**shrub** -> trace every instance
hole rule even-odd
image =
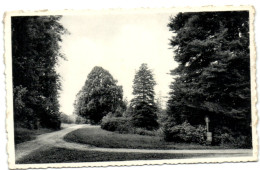
[[[101,124],[101,128],[109,131],[116,131],[122,133],[129,133],[132,128],[131,129],[130,119],[125,117],[115,117],[110,113],[104,117],[103,118]]]
[[[87,123],[87,120],[84,118],[78,115],[77,116],[75,122],[77,124],[82,124]]]
[[[160,127],[156,132],[155,134],[157,135],[155,136],[164,137],[164,134],[163,127]]]
[[[53,118],[54,119],[50,119],[50,120],[45,128],[51,128],[49,129],[59,130],[61,127],[61,121]]]
[[[193,142],[199,143],[201,144],[205,144],[206,142],[206,131],[207,133],[206,128],[207,127],[200,125],[196,126],[195,127],[195,131],[193,133]]]
[[[64,123],[70,124],[75,123],[74,118],[73,119],[72,115],[67,115],[63,113],[61,113],[60,116],[60,120],[63,124]]]
[[[191,125],[187,122],[182,123],[184,124],[177,125],[172,127],[164,128],[164,137],[166,141],[185,142],[191,142],[203,144],[206,142],[206,129],[205,127],[200,125],[196,127],[195,127]]]
[[[167,116],[164,122],[162,122],[162,131],[163,137],[165,141],[173,141],[173,136],[171,131],[171,127],[172,127],[177,124],[173,123],[175,122],[175,120],[172,116],[168,116],[168,118]]]
[[[230,129],[225,127],[220,127],[222,128],[218,128],[214,129],[213,140],[213,141],[215,145],[230,145],[237,148],[252,148],[252,141],[251,136],[246,136],[241,134],[237,132],[235,132],[231,130]]]
[[[115,114],[110,112],[104,117],[103,118],[101,122],[101,128],[105,130],[111,131],[115,131],[121,133],[135,134],[149,136],[163,136],[163,132],[162,128],[150,130],[145,129],[147,128],[135,127],[133,121],[132,122],[132,117],[128,116],[129,117],[124,116],[118,117],[118,114]]]

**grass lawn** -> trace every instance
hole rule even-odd
[[[49,133],[55,131],[51,129],[46,129],[44,128],[36,130],[32,130],[24,128],[15,128],[14,133],[15,131],[14,137],[15,135],[15,144],[17,144],[28,141],[33,140],[39,135],[46,133]]]
[[[66,135],[64,139],[69,142],[73,142],[94,145],[92,146],[107,148],[120,148],[143,149],[224,149],[226,148],[231,149],[231,147],[230,146],[226,147],[214,146],[207,146],[196,144],[177,143],[171,142],[165,142],[161,137],[155,136],[146,136],[134,134],[121,134],[113,132],[103,130],[98,126],[95,127],[78,129]]]
[[[213,154],[173,154],[151,153],[122,153],[110,152],[88,151],[80,151],[60,148],[54,147],[55,148],[51,148],[38,150],[20,160],[21,161],[15,162],[18,164],[24,164],[47,163],[63,163],[86,162],[91,162],[114,161],[119,161],[138,160],[142,160],[175,159],[179,159],[196,157],[206,157]]]

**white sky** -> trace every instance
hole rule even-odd
[[[62,88],[59,101],[61,106],[61,111],[67,114],[72,114],[74,109],[73,105],[76,95],[85,83],[87,76],[94,66],[100,66],[109,71],[114,78],[118,80],[118,85],[123,85],[124,95],[129,102],[132,97],[132,88],[135,71],[139,68],[142,63],[147,63],[149,68],[153,70],[154,76],[157,83],[155,87],[155,91],[157,95],[168,96],[170,82],[172,81],[172,77],[168,73],[177,66],[173,59],[173,52],[169,45],[169,40],[172,35],[167,26],[170,17],[174,13],[149,13],[144,14],[114,14],[106,15],[102,14],[74,16],[63,16],[61,23],[69,30],[70,34],[63,37],[62,50],[68,61],[61,61],[57,70],[61,74],[62,80]]]

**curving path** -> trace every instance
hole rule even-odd
[[[45,147],[60,146],[58,145],[64,146],[63,143],[66,143],[63,139],[65,135],[77,129],[90,126],[91,125],[72,125],[70,126],[64,127],[64,129],[57,131],[40,135],[34,140],[21,143],[17,145],[16,144],[15,153],[15,157],[16,161],[22,158],[27,155],[28,155],[34,151],[38,150],[40,148]]]
[[[41,148],[46,147],[46,149],[52,147],[57,147],[76,150],[89,151],[116,152],[124,152],[147,153],[167,153],[172,154],[181,153],[183,154],[202,153],[200,154],[211,153],[213,157],[215,153],[219,155],[220,157],[223,153],[223,156],[252,156],[252,150],[250,149],[236,149],[214,150],[165,150],[143,149],[135,149],[113,148],[100,148],[86,144],[74,143],[67,142],[63,140],[64,136],[69,133],[80,128],[91,128],[95,127],[87,124],[83,124],[85,125],[70,125],[59,131],[43,134],[38,136],[37,139],[19,144],[16,147],[15,151],[15,155],[16,161],[20,160],[20,159],[29,154]]]

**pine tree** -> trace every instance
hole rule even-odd
[[[170,73],[175,77],[175,81],[170,86],[171,89],[167,112],[171,122],[168,123],[172,126],[179,124],[187,120],[192,124],[204,124],[204,116],[209,116],[211,120],[211,127],[213,131],[218,128],[227,127],[232,130],[247,136],[250,138],[251,132],[250,122],[251,124],[250,67],[249,38],[249,15],[248,11],[241,11],[237,12],[212,12],[190,13],[179,13],[176,17],[172,18],[168,26],[174,34],[170,44],[173,48],[176,55],[174,58],[180,65]]]
[[[123,91],[122,86],[117,86],[116,84],[117,82],[112,76],[109,72],[101,67],[95,66],[89,74],[86,81],[84,85],[77,95],[74,105],[75,109],[74,113],[88,120],[93,124],[99,124],[102,118],[110,112],[115,113],[119,107],[123,106]]]
[[[133,93],[134,97],[131,101],[131,106],[133,110],[132,116],[133,124],[138,127],[142,127],[150,130],[158,127],[156,111],[157,109],[154,100],[155,91],[154,93],[154,87],[156,83],[153,77],[152,71],[148,68],[147,64],[142,64],[136,74],[134,80],[133,89]]]

